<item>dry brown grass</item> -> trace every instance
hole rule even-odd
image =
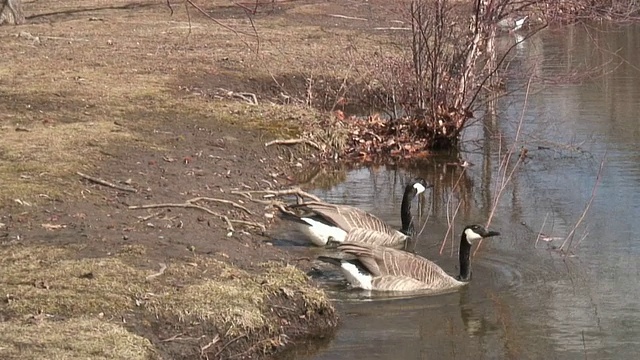
[[[312,316],[319,312],[334,310],[323,292],[312,285],[306,275],[293,266],[272,262],[264,263],[258,276],[229,264],[208,258],[196,257],[189,261],[177,261],[169,265],[166,271],[151,280],[147,277],[155,272],[141,269],[127,263],[137,261],[136,252],[126,251],[118,257],[85,259],[74,259],[74,250],[43,246],[11,246],[0,250],[0,285],[7,299],[6,305],[0,308],[0,313],[10,317],[10,323],[0,323],[4,328],[19,327],[21,319],[38,317],[64,319],[79,331],[101,327],[114,337],[123,336],[123,342],[115,351],[130,351],[133,357],[146,352],[146,346],[138,337],[116,329],[118,326],[91,319],[118,319],[146,312],[150,317],[187,324],[203,322],[212,330],[217,329],[221,336],[232,337],[258,333],[276,336],[280,334],[281,318],[274,314],[268,303],[275,297],[299,298],[302,314],[295,313],[291,316]],[[56,329],[61,323],[47,323],[43,329],[46,334],[40,341],[29,341],[39,336],[31,332],[39,328],[27,326],[7,340],[9,344],[22,339],[35,348],[46,342],[54,348],[65,341],[70,345],[63,349],[70,352],[58,358],[73,358],[84,353],[93,353],[100,344],[94,334],[84,334],[70,339],[67,332],[60,333],[61,338],[56,338]],[[102,353],[111,339],[106,338],[102,344]],[[136,348],[126,349],[127,344]]]
[[[0,251],[0,263],[3,270],[0,276],[0,281],[9,298],[6,310],[10,313],[21,315],[31,315],[42,313],[65,317],[76,316],[80,314],[95,315],[102,313],[108,316],[115,316],[135,307],[135,298],[150,290],[145,281],[145,272],[126,265],[120,258],[72,259],[73,251],[69,249],[61,249],[49,247],[28,247],[12,246]]]
[[[162,144],[145,143],[140,132],[149,131],[163,122],[196,119],[227,122],[248,128],[268,131],[279,137],[297,137],[301,123],[318,116],[317,112],[303,105],[279,105],[279,93],[304,92],[305,83],[304,74],[335,77],[340,73],[340,63],[330,60],[334,56],[326,48],[346,45],[348,37],[320,31],[318,26],[298,25],[291,29],[291,22],[280,18],[257,19],[261,38],[261,54],[256,56],[257,43],[250,37],[236,36],[202,17],[193,14],[190,26],[183,6],[178,8],[172,18],[163,3],[133,8],[123,8],[129,1],[109,2],[109,9],[62,13],[83,9],[100,8],[104,4],[91,1],[29,3],[27,15],[59,13],[41,18],[35,17],[24,27],[0,27],[0,53],[13,55],[3,59],[2,78],[11,81],[0,81],[0,135],[3,139],[0,149],[0,203],[18,198],[30,202],[38,202],[40,194],[56,197],[78,193],[79,181],[73,181],[76,170],[98,163],[103,157],[102,152],[110,147],[128,145],[161,147]],[[237,92],[245,91],[263,95],[258,106],[245,104],[237,99],[217,98],[220,87]],[[226,18],[224,22],[243,31],[252,30],[247,20]],[[315,52],[327,54],[323,67],[318,66]],[[198,91],[180,91],[180,86],[197,87]],[[207,6],[226,5],[231,3],[218,1]]]
[[[225,263],[209,260],[200,260],[197,267],[206,267],[208,273],[217,273],[215,281],[207,280],[189,286],[185,289],[176,289],[162,295],[153,297],[146,306],[156,314],[170,319],[177,316],[181,322],[207,321],[216,324],[219,330],[227,336],[235,337],[243,334],[264,331],[275,334],[280,324],[271,312],[266,311],[266,305],[270,297],[281,295],[302,297],[305,307],[309,313],[332,308],[322,291],[310,285],[309,280],[301,271],[292,266],[283,266],[277,263],[263,263],[264,270],[257,276],[231,266]],[[192,266],[188,265],[173,271],[190,271]]]
[[[150,341],[128,331],[121,326],[95,318],[76,318],[63,321],[22,322],[18,321],[0,322],[0,358],[8,360],[19,360],[62,359],[68,360],[93,359],[107,360],[112,359],[150,360],[158,358]]]
[[[344,28],[327,28],[317,16],[328,8],[296,8],[287,10],[285,16],[264,15],[255,19],[260,35],[260,54],[256,55],[257,43],[252,36],[236,36],[192,11],[190,25],[184,7],[177,7],[173,18],[163,1],[143,3],[117,0],[106,3],[93,0],[54,1],[25,3],[28,24],[18,27],[0,27],[0,53],[4,54],[0,80],[0,207],[17,198],[36,205],[48,197],[72,201],[80,197],[83,184],[74,172],[94,168],[114,149],[133,149],[141,147],[163,150],[166,144],[148,135],[155,129],[183,123],[225,123],[268,132],[278,137],[299,137],[301,123],[318,120],[319,112],[306,105],[307,79],[318,88],[336,83],[352,73],[343,66],[350,46],[364,48],[376,43],[368,34]],[[92,333],[115,334],[104,339],[124,346],[105,358],[128,358],[151,357],[147,343],[117,325],[92,318],[115,319],[140,316],[202,321],[212,329],[221,329],[222,335],[261,332],[278,335],[280,318],[268,308],[271,301],[290,297],[307,312],[334,311],[323,293],[311,285],[304,274],[292,267],[274,263],[265,264],[259,277],[218,261],[202,258],[169,262],[166,272],[150,281],[146,277],[158,269],[144,262],[145,247],[127,246],[110,258],[77,259],[76,249],[15,245],[0,248],[0,287],[8,301],[0,304],[0,314],[11,318],[2,324],[6,341],[0,341],[0,358],[13,358],[16,347],[8,344],[27,343],[35,358],[96,358],[102,355]],[[209,1],[206,5],[214,8],[217,17],[238,30],[249,33],[253,30],[241,10],[224,8],[231,1]],[[232,91],[257,93],[260,105],[250,105],[233,98],[220,97],[219,87]],[[80,334],[66,346],[54,334],[69,335],[60,326]],[[23,319],[35,315],[55,318],[36,325],[22,324]],[[38,346],[52,349],[44,354]]]

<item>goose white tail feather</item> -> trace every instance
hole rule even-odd
[[[305,222],[309,226],[302,226],[302,231],[316,246],[325,246],[330,239],[336,242],[343,243],[347,235],[347,232],[337,227],[328,225],[316,220],[302,216],[301,220]]]
[[[347,280],[353,287],[366,290],[372,290],[372,275],[362,271],[354,264],[347,261],[341,261],[341,268],[342,272]]]

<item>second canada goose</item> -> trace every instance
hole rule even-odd
[[[440,267],[426,258],[400,250],[348,241],[349,236],[345,242],[337,246],[338,251],[356,257],[353,259],[325,257],[323,256],[318,258],[323,261],[338,265],[345,277],[352,287],[366,290],[391,291],[444,290],[461,286],[467,283],[471,278],[470,255],[472,243],[480,239],[499,235],[498,232],[486,230],[482,225],[469,225],[462,231],[459,254],[460,268],[460,274],[455,278],[449,275]]]
[[[528,16],[524,16],[524,17],[516,19],[517,18],[508,17],[504,18],[497,23],[499,28],[510,32],[514,32],[517,31],[522,28],[524,24],[528,18]]]
[[[295,221],[300,224],[302,232],[317,246],[324,246],[330,241],[341,243],[347,238],[347,233],[355,229],[372,229],[387,236],[377,237],[376,241],[371,241],[371,237],[366,238],[362,237],[363,241],[385,246],[394,246],[402,244],[407,238],[413,234],[413,223],[411,211],[411,204],[415,196],[423,192],[430,187],[423,178],[416,178],[406,185],[401,207],[402,230],[396,230],[377,217],[358,208],[345,205],[338,205],[319,202],[309,202],[290,206],[290,208],[303,210],[306,215],[295,215],[291,213],[282,213],[283,218]]]

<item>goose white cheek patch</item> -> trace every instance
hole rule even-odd
[[[474,241],[481,239],[482,237],[471,229],[467,229],[463,232],[465,232],[465,235],[468,242],[471,243]]]
[[[417,194],[419,194],[425,191],[427,189],[423,185],[419,183],[415,183],[413,186],[415,190],[416,188]]]

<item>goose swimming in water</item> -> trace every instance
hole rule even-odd
[[[406,185],[401,206],[402,230],[396,230],[377,217],[358,208],[344,205],[339,205],[317,202],[311,202],[289,206],[289,208],[302,210],[307,214],[303,215],[282,212],[282,217],[300,224],[300,229],[316,246],[324,246],[330,241],[342,243],[350,232],[355,229],[368,229],[377,231],[367,236],[360,236],[361,242],[384,246],[395,246],[402,245],[413,233],[414,229],[411,211],[411,203],[416,196],[432,186],[427,184],[423,178],[416,178]]]
[[[460,274],[455,278],[449,275],[440,267],[426,258],[400,250],[355,242],[352,240],[358,240],[348,236],[345,242],[337,246],[338,251],[356,257],[353,259],[344,259],[322,256],[317,259],[339,266],[345,277],[352,287],[366,290],[389,291],[444,290],[466,285],[471,279],[470,255],[472,243],[477,240],[499,235],[498,232],[486,230],[482,225],[469,225],[462,231],[459,254],[460,268]]]

